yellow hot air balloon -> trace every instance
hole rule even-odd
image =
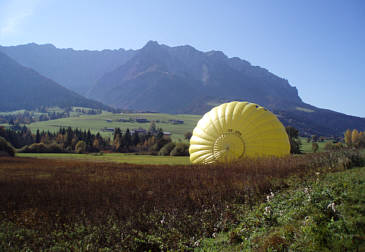
[[[225,103],[219,106],[215,107],[204,115],[200,120],[194,130],[191,138],[189,151],[190,155],[190,159],[192,163],[201,163],[206,164],[218,162],[230,162],[243,157],[282,156],[286,155],[290,153],[290,143],[285,128],[273,113],[264,108],[253,103],[245,102],[235,102]]]

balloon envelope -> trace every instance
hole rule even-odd
[[[189,151],[190,155],[190,159],[192,163],[204,163],[206,164],[218,162],[230,162],[243,157],[282,156],[286,155],[290,153],[290,145],[288,137],[284,127],[275,115],[266,109],[253,103],[245,102],[229,102],[213,108],[212,110],[206,113],[198,123],[194,130],[191,138]]]

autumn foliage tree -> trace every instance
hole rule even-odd
[[[344,135],[344,140],[347,146],[350,147],[352,146],[352,133],[350,129],[346,130],[346,131]]]
[[[359,137],[359,133],[357,129],[354,129],[352,132],[351,136],[351,140],[353,147],[356,147],[354,148],[358,147],[360,139]]]
[[[364,132],[360,132],[356,129],[351,130],[349,129],[345,132],[344,137],[344,139],[347,146],[347,147],[358,148],[365,148],[365,130]]]

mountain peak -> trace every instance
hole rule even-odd
[[[156,41],[150,40],[150,42],[149,40],[143,48],[153,48],[160,47],[160,44]]]
[[[222,51],[218,51],[212,50],[213,51],[208,51],[206,54],[207,56],[212,57],[216,59],[226,59],[227,57]]]

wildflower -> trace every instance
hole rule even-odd
[[[335,203],[334,202],[330,203],[327,207],[328,208],[326,209],[331,208],[333,212],[336,212]]]
[[[304,193],[308,194],[309,192],[309,188],[307,187],[304,188]]]
[[[199,240],[198,240],[194,243],[194,247],[198,247],[200,244]]]
[[[310,220],[311,218],[308,216],[306,216],[303,223],[304,225],[308,225],[307,224]]]
[[[266,196],[266,201],[269,202],[270,202],[273,197],[274,197],[274,193],[272,192],[270,192],[270,194]]]
[[[265,207],[264,212],[265,215],[267,215],[271,214],[271,208],[272,207],[269,206]]]
[[[212,235],[213,238],[216,238],[216,234],[215,231]]]

